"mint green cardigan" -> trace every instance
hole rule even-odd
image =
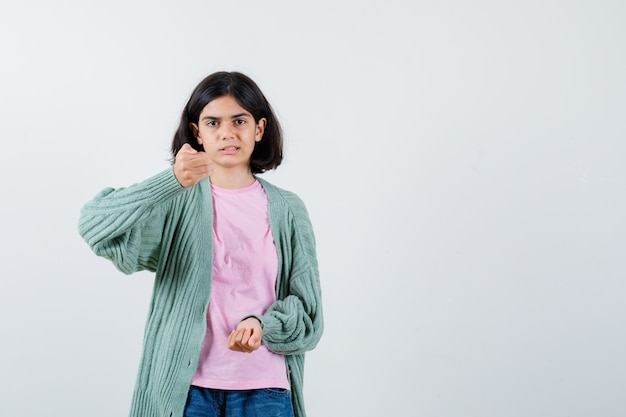
[[[213,208],[209,180],[205,179],[191,188],[182,188],[170,168],[129,188],[105,189],[82,208],[78,231],[95,253],[112,261],[119,270],[126,274],[142,270],[155,272],[154,288],[145,330],[143,350],[130,413],[131,417],[182,417],[191,380],[197,367],[206,327],[206,315],[211,293]],[[270,224],[278,253],[277,301],[259,318],[263,328],[263,342],[271,351],[285,356],[292,389],[292,400],[296,417],[305,417],[302,388],[305,352],[314,348],[320,339],[323,329],[321,294],[313,230],[305,206],[295,194],[278,188],[259,178],[267,194]]]

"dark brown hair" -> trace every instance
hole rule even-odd
[[[250,165],[253,174],[261,173],[278,167],[282,161],[283,146],[282,129],[269,103],[255,82],[245,75],[238,72],[217,72],[208,76],[200,82],[191,95],[182,113],[181,120],[172,142],[171,149],[173,162],[177,153],[185,143],[189,143],[195,150],[204,151],[203,147],[198,142],[191,127],[191,123],[199,124],[199,115],[208,103],[217,98],[228,95],[233,97],[239,105],[252,114],[256,123],[262,118],[266,118],[266,124],[263,136],[260,142],[257,142],[251,156]]]

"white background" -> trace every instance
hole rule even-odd
[[[624,262],[626,246],[626,3],[617,0],[529,1],[290,1],[23,1],[0,5],[1,260],[0,265],[0,416],[109,417],[127,415],[139,357],[152,280],[147,272],[128,277],[92,253],[76,233],[80,207],[105,186],[124,187],[168,168],[170,141],[187,98],[200,79],[217,70],[239,70],[253,77],[275,108],[286,132],[286,162],[266,179],[298,193],[307,203],[316,232],[324,295],[326,330],[320,345],[307,356],[305,392],[309,417],[350,416],[506,417],[517,416],[626,416],[626,287]]]

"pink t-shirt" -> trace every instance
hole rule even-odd
[[[267,195],[257,180],[251,185],[242,189],[225,189],[212,185],[214,212],[213,237],[213,269],[212,292],[207,315],[207,330],[202,349],[198,368],[192,380],[193,385],[214,389],[237,390],[268,388],[290,389],[284,356],[270,352],[263,343],[258,350],[250,354],[228,350],[227,337],[237,326],[241,319],[252,314],[261,315],[276,301],[277,253],[269,223]]]

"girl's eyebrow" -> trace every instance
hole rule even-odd
[[[234,119],[242,117],[250,117],[250,114],[246,113],[240,113],[230,116],[230,119]],[[201,120],[222,120],[218,117],[209,115],[203,116]]]

